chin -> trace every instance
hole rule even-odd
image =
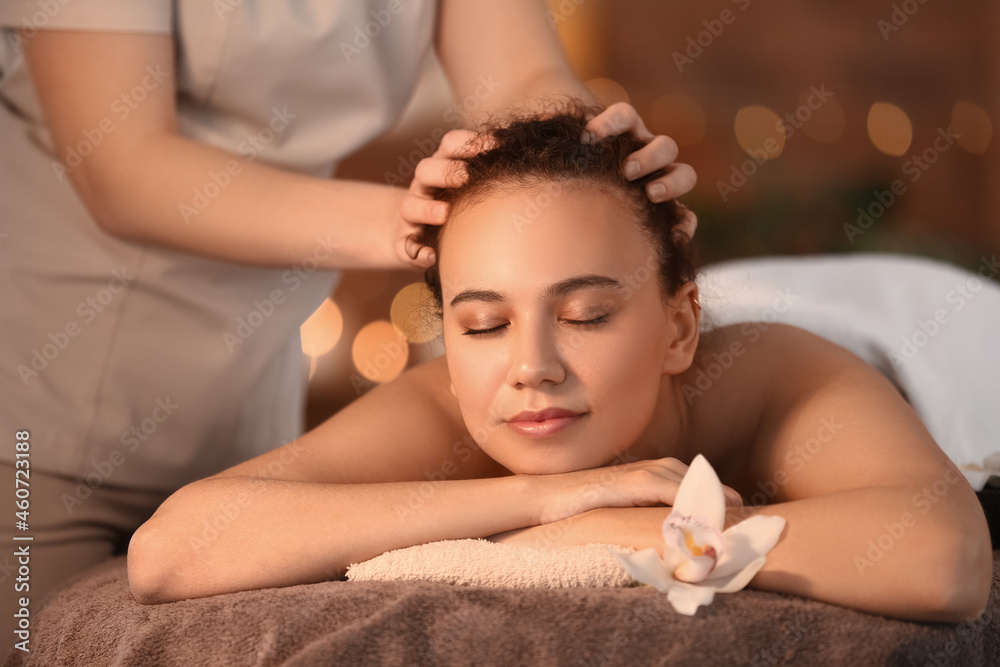
[[[569,457],[555,456],[541,452],[532,457],[523,457],[512,460],[495,459],[514,474],[540,475],[568,473],[613,465],[615,458],[609,459],[607,463],[583,461],[578,457]]]

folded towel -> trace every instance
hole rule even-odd
[[[704,318],[701,325],[703,331],[743,321],[758,323],[748,326],[748,336],[776,321],[806,329],[849,350],[882,372],[901,392],[940,447],[962,471],[975,489],[981,491],[991,474],[1000,475],[1000,414],[997,401],[1000,396],[1000,292],[997,256],[983,257],[976,273],[928,258],[880,253],[756,258],[708,265],[697,279]]]
[[[510,588],[624,587],[637,584],[618,563],[611,551],[626,554],[635,552],[634,548],[600,544],[577,545],[543,549],[520,545],[501,544],[479,538],[437,541],[387,552],[367,561],[349,565],[346,572],[347,579],[353,581],[416,580],[465,585]]]

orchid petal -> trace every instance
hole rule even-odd
[[[714,598],[715,592],[713,588],[699,585],[677,582],[668,592],[668,598],[675,610],[679,613],[690,616],[695,614],[699,606],[710,604]]]
[[[758,514],[732,526],[723,532],[725,547],[711,578],[722,578],[739,571],[758,558],[765,556],[775,545],[786,524],[786,520],[782,517]]]
[[[664,554],[662,561],[666,569],[672,573],[681,565],[688,560],[689,556],[683,551],[670,548],[668,545],[664,550]]]
[[[744,588],[763,566],[766,562],[766,558],[761,556],[750,563],[742,569],[728,575],[721,577],[712,577],[701,582],[701,585],[713,588],[716,592],[723,593],[730,593],[738,591]]]
[[[643,550],[628,554],[611,551],[628,574],[638,581],[655,587],[662,592],[668,592],[677,582],[673,579],[672,570],[667,568],[654,548],[648,548]]]
[[[717,560],[725,549],[725,540],[722,532],[709,525],[709,519],[701,514],[686,516],[676,511],[672,511],[664,521],[661,530],[666,544],[680,551],[689,557],[706,555],[705,551],[709,548],[714,551]]]
[[[706,517],[710,526],[722,531],[725,519],[725,499],[720,480],[711,465],[702,454],[697,454],[682,479],[673,504],[673,511],[689,516],[698,514]]]
[[[715,558],[708,556],[696,556],[688,558],[678,567],[673,571],[673,575],[677,580],[689,583],[696,583],[704,581],[714,567],[716,562]]]

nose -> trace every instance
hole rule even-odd
[[[566,371],[555,337],[549,329],[541,323],[530,324],[525,321],[511,337],[510,364],[507,379],[510,386],[515,387],[519,386],[536,387],[546,380],[556,384],[565,381]]]

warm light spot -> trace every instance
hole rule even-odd
[[[808,118],[802,123],[802,130],[809,137],[814,140],[825,143],[835,143],[842,138],[845,126],[845,114],[842,106],[835,98],[829,98],[815,109],[808,106],[810,99],[811,93],[807,92],[800,97],[796,115],[797,121],[801,121],[801,117],[807,114],[799,110],[808,110]]]
[[[736,137],[739,144],[750,156],[766,160],[778,157],[781,153],[785,144],[785,135],[784,126],[780,118],[770,109],[760,106],[750,106],[740,109],[736,116],[734,126]]]
[[[352,347],[352,359],[356,368],[366,379],[380,383],[390,381],[400,374],[406,366],[409,354],[409,345],[392,323],[386,320],[376,320],[364,326],[355,337]]]
[[[869,137],[873,144],[879,151],[892,156],[901,156],[905,154],[911,145],[913,134],[912,124],[906,113],[899,107],[893,104],[880,102],[872,105],[867,118],[867,126]]]
[[[342,335],[343,327],[343,318],[340,308],[328,297],[300,328],[303,353],[314,358],[327,353],[336,345]]]
[[[585,84],[593,95],[606,107],[618,102],[630,102],[629,96],[623,86],[613,80],[605,78],[596,78],[587,80]]]
[[[706,118],[703,109],[692,97],[682,94],[673,94],[660,96],[652,103],[647,126],[655,134],[663,134],[669,136],[680,146],[688,146],[696,144],[703,139],[706,128]]]
[[[441,322],[434,314],[435,305],[429,288],[422,282],[416,282],[403,287],[394,298],[390,310],[390,318],[392,322],[408,341],[412,343],[423,343],[428,342],[437,337],[441,331]]]
[[[991,144],[993,128],[989,115],[981,106],[965,100],[959,100],[952,109],[951,120],[952,130],[956,136],[957,143],[968,152],[975,154],[984,154]]]

